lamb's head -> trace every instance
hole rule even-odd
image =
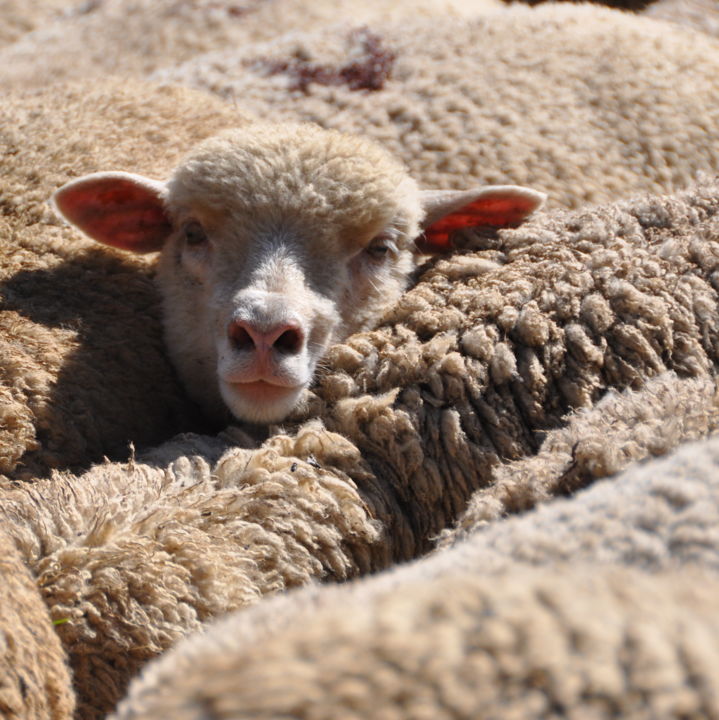
[[[171,357],[190,393],[210,415],[221,417],[228,410],[239,419],[257,423],[278,422],[298,404],[328,346],[352,332],[371,326],[403,291],[416,254],[446,247],[451,230],[465,225],[515,225],[542,203],[543,194],[509,185],[466,192],[420,191],[403,166],[371,141],[312,126],[259,124],[225,133],[201,143],[164,183],[125,172],[96,173],[70,182],[55,192],[55,205],[67,219],[99,242],[135,252],[161,251],[157,276],[163,299],[166,339]]]

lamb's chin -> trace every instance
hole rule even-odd
[[[273,384],[262,380],[246,383],[231,383],[220,379],[220,393],[227,407],[235,418],[242,421],[255,424],[264,424],[280,422],[290,414],[299,403],[306,385],[294,386],[290,387]]]

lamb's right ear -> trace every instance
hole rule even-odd
[[[514,227],[520,224],[533,212],[541,207],[547,198],[546,194],[527,187],[508,185],[504,186],[486,186],[464,191],[443,190],[425,191],[421,193],[425,216],[423,223],[423,233],[414,241],[418,251],[424,253],[446,253],[453,250],[452,233],[463,228],[487,226],[495,228]]]
[[[93,239],[107,245],[139,253],[153,252],[160,249],[171,232],[172,226],[164,208],[165,184],[138,175],[121,172],[104,172],[87,175],[71,181],[60,188],[53,195],[54,205],[61,215]]]

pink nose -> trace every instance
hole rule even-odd
[[[234,348],[238,350],[255,351],[261,356],[266,356],[273,350],[286,355],[299,353],[303,347],[304,335],[300,327],[289,323],[281,323],[267,330],[261,330],[249,322],[234,319],[228,326],[228,336]]]

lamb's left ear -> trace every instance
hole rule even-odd
[[[61,215],[93,239],[104,244],[138,253],[145,253],[159,250],[173,229],[164,208],[165,187],[163,183],[138,175],[122,172],[103,172],[84,176],[69,182],[57,190],[53,196],[54,205]]]
[[[452,251],[451,236],[454,231],[464,228],[483,226],[498,227],[514,227],[520,224],[533,212],[542,206],[547,195],[526,187],[506,185],[508,186],[490,186],[464,191],[425,191],[421,193],[425,216],[423,223],[423,232],[415,241],[418,251],[424,253],[438,253]]]

